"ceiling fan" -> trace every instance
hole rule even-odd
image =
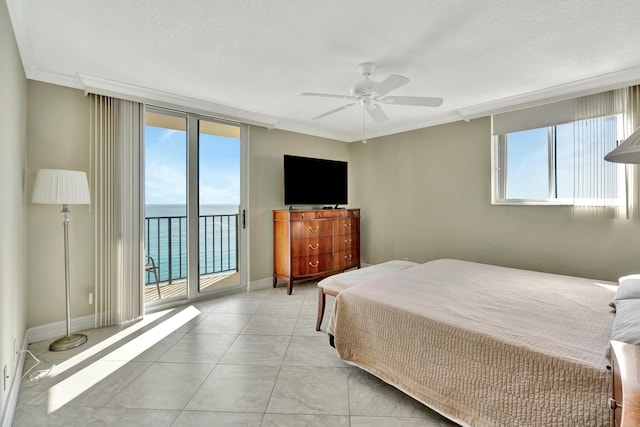
[[[388,120],[387,116],[379,104],[388,104],[429,107],[439,107],[442,103],[444,99],[435,97],[397,96],[385,96],[390,92],[406,84],[410,81],[407,77],[392,74],[380,82],[372,80],[369,77],[375,69],[376,65],[372,62],[364,62],[359,65],[358,69],[365,78],[353,86],[350,91],[350,95],[345,95],[307,92],[300,94],[304,96],[313,96],[345,99],[353,102],[329,111],[312,118],[313,119],[319,119],[358,104],[366,110],[375,122],[380,123]]]

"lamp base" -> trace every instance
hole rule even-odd
[[[79,346],[87,342],[88,339],[86,335],[82,334],[70,334],[56,340],[50,344],[49,349],[51,351],[63,351],[71,349]]]

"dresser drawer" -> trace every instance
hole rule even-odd
[[[291,221],[291,235],[293,239],[304,239],[320,237],[330,237],[332,234],[331,222],[324,220],[318,220],[314,221]]]
[[[357,267],[360,261],[359,248],[353,248],[353,250],[349,250],[334,252],[333,261],[333,268],[336,270],[342,270]]]
[[[292,258],[292,270],[294,276],[299,276],[315,274],[332,270],[332,254],[323,254],[318,256],[300,257]]]
[[[353,250],[359,247],[359,234],[354,233],[350,234],[346,234],[342,235],[334,236],[333,247],[334,251],[338,252],[347,250],[348,251]]]
[[[302,239],[297,239],[292,241],[292,257],[299,257],[306,256],[310,257],[322,254],[331,254],[332,250],[332,237],[316,237],[318,238]]]
[[[351,234],[359,234],[359,223],[360,223],[358,218],[343,218],[333,221],[333,232],[334,236],[340,235]]]

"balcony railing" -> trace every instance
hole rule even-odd
[[[167,283],[187,279],[187,220],[186,216],[145,217],[145,246],[146,254],[152,256],[158,268],[159,282]],[[199,275],[205,275],[238,270],[238,214],[226,214],[224,215],[204,215],[199,217]],[[156,284],[152,280],[153,276],[146,274],[145,284]]]

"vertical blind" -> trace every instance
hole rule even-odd
[[[573,214],[577,216],[620,218],[639,218],[638,191],[638,166],[634,165],[619,166],[603,160],[605,155],[640,126],[640,86],[633,86],[568,100],[492,115],[492,134],[498,135],[527,130],[548,127],[573,122],[574,148],[574,193]],[[613,194],[624,193],[624,200],[616,200]],[[620,121],[603,119],[618,116]]]
[[[626,217],[630,219],[635,219],[640,218],[640,166],[636,164],[625,164],[625,189],[627,205]],[[636,85],[628,88],[626,96],[627,112],[624,123],[624,138],[628,137],[635,131],[640,128],[640,86]],[[619,141],[618,145],[623,142]]]
[[[619,115],[624,116],[627,110],[627,89],[619,89],[575,99],[573,104],[574,116],[573,120],[574,170],[574,195],[573,212],[574,216],[599,218],[620,218],[626,216],[626,200],[621,200],[616,197],[624,192],[624,167],[604,160],[605,155],[615,148],[619,130],[618,127]]]
[[[90,94],[91,175],[95,207],[95,303],[96,327],[113,325],[138,318],[143,314],[142,280],[143,276],[143,257],[142,234],[143,220],[141,204],[141,138],[143,118],[143,109],[141,104],[98,95]]]

